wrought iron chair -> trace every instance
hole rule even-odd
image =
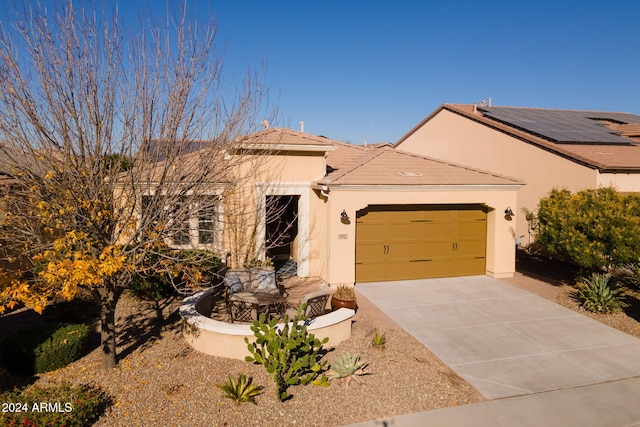
[[[320,290],[311,293],[305,294],[298,305],[287,309],[286,313],[290,319],[296,314],[297,310],[304,302],[307,306],[304,314],[305,318],[310,318],[319,316],[325,314],[327,303],[331,294],[328,290]]]

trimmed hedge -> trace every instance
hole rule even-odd
[[[90,346],[90,328],[83,324],[47,324],[24,330],[17,333],[4,340],[0,346],[0,353],[7,369],[15,374],[24,375],[30,375],[47,372],[63,367],[85,355]]]
[[[57,386],[44,388],[33,386],[21,389],[16,388],[0,395],[0,401],[4,405],[0,414],[0,426],[55,426],[80,427],[92,425],[111,403],[111,399],[98,388],[87,386],[71,386],[65,382]]]

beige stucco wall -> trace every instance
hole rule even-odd
[[[245,156],[243,161],[239,162],[240,168],[240,176],[245,176],[250,175],[254,177],[253,182],[268,182],[313,181],[321,178],[325,175],[326,169],[324,152],[307,152],[282,151],[274,153],[260,152],[257,155]]]
[[[294,258],[298,261],[299,273],[302,277],[318,276],[319,263],[317,251],[311,252],[311,230],[317,229],[317,219],[311,207],[312,190],[310,183],[323,177],[326,169],[324,151],[285,151],[271,152],[260,151],[256,153],[245,154],[238,163],[239,184],[228,192],[225,208],[225,251],[231,253],[244,253],[254,251],[260,257],[264,250],[265,226],[266,228],[265,203],[266,197],[272,195],[299,195],[298,212],[298,237],[296,237]],[[241,245],[233,242],[240,242],[236,235],[242,235],[242,240],[249,243]],[[231,213],[244,210],[243,215],[230,216]],[[234,265],[239,263],[232,255],[229,262]],[[240,224],[241,217],[244,217],[244,223]]]
[[[505,220],[504,209],[509,206],[516,206],[518,186],[505,187],[501,190],[484,187],[476,189],[469,188],[437,187],[415,190],[395,188],[385,190],[383,186],[367,189],[332,187],[326,205],[328,220],[327,238],[321,243],[326,245],[328,264],[322,278],[332,285],[355,282],[355,236],[356,226],[355,222],[356,212],[370,205],[389,204],[481,204],[489,207],[487,230],[487,274],[494,277],[511,277],[515,271],[515,261],[514,222]],[[351,220],[346,224],[340,220],[340,215],[344,208]]]
[[[597,173],[597,186],[612,186],[618,190],[624,192],[640,192],[640,173]]]
[[[504,133],[446,110],[442,110],[397,147],[397,149],[449,161],[523,180],[527,184],[518,192],[518,204],[512,207],[518,235],[524,235],[522,243],[527,244],[529,239],[527,223],[521,211],[523,207],[533,210],[537,208],[539,199],[547,194],[553,187],[564,188],[576,191],[601,185],[597,171],[512,137]]]
[[[249,355],[245,338],[251,342],[255,342],[255,337],[250,324],[246,323],[229,323],[212,319],[209,315],[212,309],[212,298],[213,288],[209,288],[187,297],[183,300],[178,311],[185,322],[183,333],[186,342],[197,351],[214,356],[243,360]],[[321,340],[328,337],[328,343],[324,348],[332,348],[351,337],[351,318],[355,315],[355,310],[341,308],[330,313],[310,319],[307,330]]]

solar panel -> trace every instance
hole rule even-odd
[[[617,123],[640,123],[640,116],[626,113],[615,113],[567,110],[554,110],[500,107],[482,107],[478,109],[487,116],[530,133],[546,138],[558,143],[623,144],[631,145],[633,142],[616,134],[613,130],[606,127],[600,121],[605,120]]]

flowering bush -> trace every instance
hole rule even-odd
[[[111,405],[111,399],[99,389],[88,386],[73,386],[67,383],[63,383],[57,386],[44,388],[33,386],[21,389],[17,388],[0,395],[0,401],[2,405],[0,416],[0,426],[53,426],[80,427],[90,425],[97,420],[107,406]]]

